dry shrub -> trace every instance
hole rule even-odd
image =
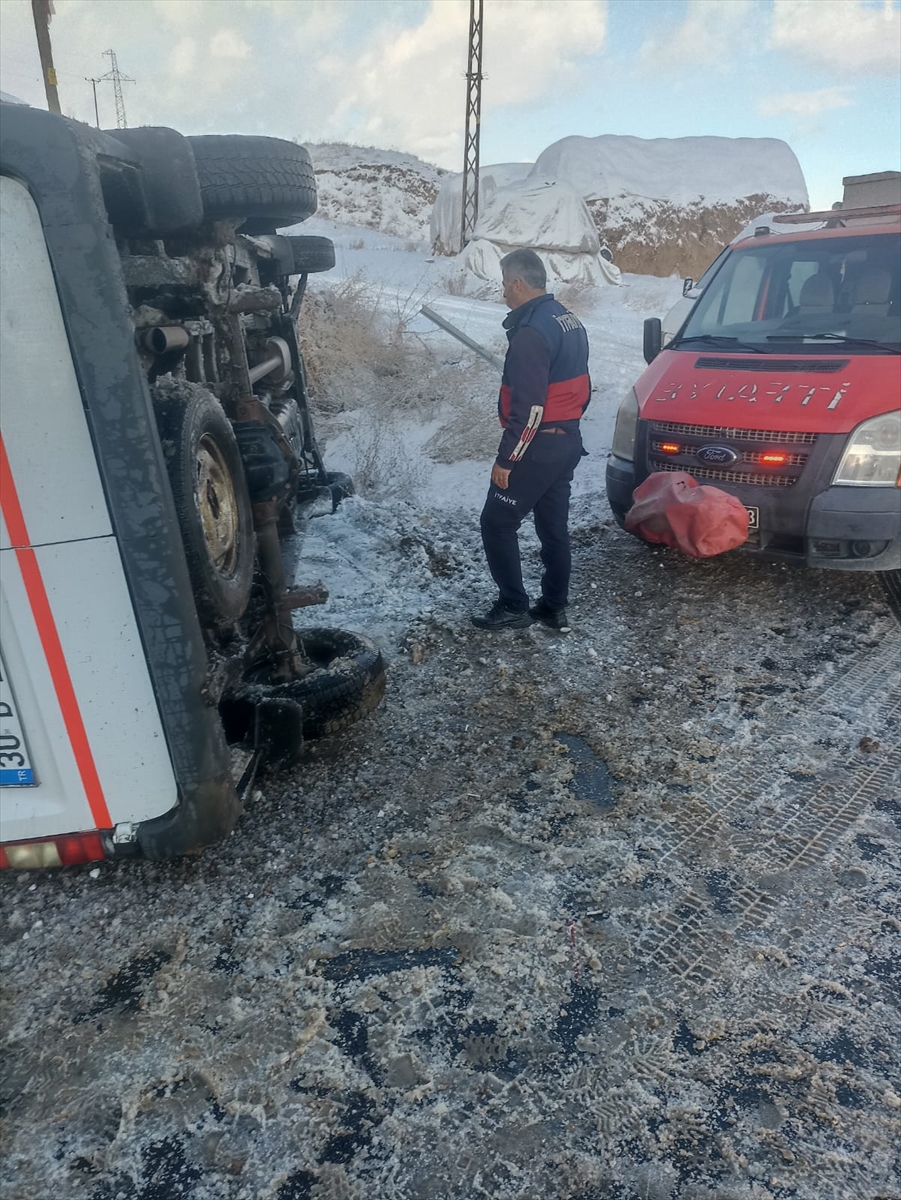
[[[412,456],[405,447],[402,426],[392,414],[376,408],[369,408],[357,413],[346,435],[351,447],[351,472],[359,493],[377,500],[409,496],[423,481],[425,472],[424,464]]]
[[[499,431],[496,407],[489,389],[481,398],[471,396],[462,398],[455,406],[453,414],[425,444],[424,451],[434,461],[447,464],[468,460],[477,461],[490,458],[495,452],[499,437]]]
[[[389,321],[380,311],[380,306],[361,279],[357,277],[308,293],[301,308],[298,326],[313,407],[326,416],[353,409],[365,403],[391,403],[398,390],[396,382],[404,375],[405,348],[402,328],[397,320]]]
[[[353,471],[360,493],[378,498],[409,493],[419,481],[423,470],[418,455],[404,446],[404,430],[409,431],[411,423],[430,422],[450,410],[455,414],[451,422],[432,439],[435,459],[446,462],[490,456],[497,433],[491,398],[496,386],[495,374],[484,367],[483,404],[467,403],[465,393],[471,386],[457,367],[438,361],[433,351],[418,338],[405,332],[407,312],[395,297],[386,297],[357,278],[315,289],[305,297],[298,324],[307,372],[309,396],[321,440],[341,435],[350,445]]]
[[[460,296],[466,294],[467,280],[467,276],[465,270],[447,277],[444,285],[446,293],[453,295]]]

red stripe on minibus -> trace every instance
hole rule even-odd
[[[0,434],[0,504],[21,573],[30,606],[93,819],[97,828],[112,828],[112,823],[47,593],[35,553],[31,546],[24,517],[2,437]]]

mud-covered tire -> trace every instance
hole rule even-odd
[[[306,274],[319,273],[331,270],[336,265],[335,248],[331,239],[325,237],[309,235],[310,236],[289,236],[285,239],[291,243],[293,258],[293,269],[295,274]]]
[[[249,600],[254,571],[254,540],[252,511],[238,446],[231,426],[216,398],[197,384],[161,380],[154,388],[155,413],[198,613],[205,628],[216,632],[230,626],[242,616]]]
[[[267,232],[303,221],[316,211],[318,200],[315,176],[307,149],[282,139],[262,136],[228,135],[199,135],[188,138],[194,154],[205,216],[209,219],[245,218],[242,230],[249,233]]]
[[[386,680],[386,669],[381,653],[371,641],[359,635],[339,629],[312,628],[297,631],[305,653],[318,668],[301,680],[266,687],[266,696],[294,700],[303,707],[303,737],[316,738],[332,735],[348,727],[375,709],[383,698]]]

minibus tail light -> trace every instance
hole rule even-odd
[[[101,836],[97,831],[48,838],[26,842],[16,842],[0,845],[0,868],[35,869],[75,865],[101,860],[107,857]]]

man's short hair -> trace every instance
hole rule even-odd
[[[538,290],[545,291],[547,283],[547,273],[545,267],[537,253],[530,249],[522,248],[511,252],[501,259],[500,266],[503,278],[508,281],[518,278],[529,287]]]

